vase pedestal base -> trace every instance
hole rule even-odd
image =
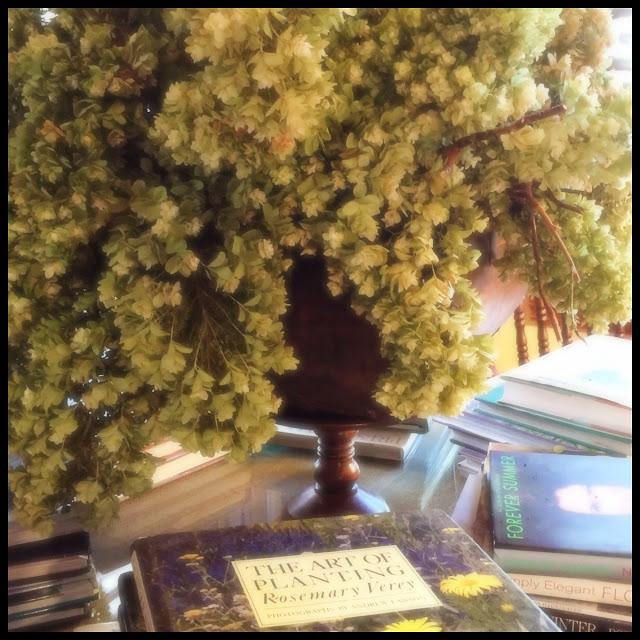
[[[351,496],[323,494],[318,492],[315,487],[309,487],[291,500],[286,507],[285,519],[296,519],[333,516],[381,513],[390,511],[388,504],[380,497],[363,489],[356,487],[356,491]]]
[[[359,430],[373,425],[369,423],[358,423],[335,421],[324,421],[306,427],[314,430],[318,437],[318,457],[315,464],[313,476],[316,483],[293,498],[288,504],[283,517],[289,519],[365,514],[389,512],[389,506],[382,498],[359,487],[356,482],[360,473],[358,465],[354,457],[354,439]]]

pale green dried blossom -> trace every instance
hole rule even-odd
[[[377,328],[389,367],[379,381],[374,397],[397,418],[457,413],[482,388],[490,371],[491,338],[473,333],[482,319],[482,304],[467,278],[481,258],[473,236],[486,231],[502,235],[507,249],[497,264],[505,275],[516,273],[537,293],[539,283],[531,242],[530,209],[513,200],[513,187],[528,182],[560,233],[582,279],[572,282],[567,260],[546,227],[538,221],[544,291],[557,311],[581,316],[599,332],[631,315],[631,94],[612,82],[603,53],[609,41],[607,9],[226,9],[55,9],[51,23],[41,22],[39,10],[9,9],[9,448],[22,456],[23,466],[9,474],[20,520],[42,524],[57,507],[74,501],[92,524],[106,523],[117,513],[119,494],[136,496],[148,489],[155,465],[142,449],[167,435],[207,455],[226,448],[239,460],[271,438],[280,402],[270,378],[298,366],[283,330],[282,317],[289,303],[285,275],[297,255],[323,254],[328,267],[327,288],[334,294],[350,293],[353,307]],[[566,112],[453,148],[460,139],[507,125],[561,103]]]

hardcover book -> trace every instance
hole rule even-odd
[[[546,434],[536,433],[516,427],[509,422],[477,413],[472,402],[466,411],[456,417],[434,417],[434,422],[446,425],[452,433],[451,441],[485,454],[489,451],[489,444],[493,442],[498,443],[532,447],[560,448],[558,450],[582,451],[580,445],[568,442],[557,436]]]
[[[501,375],[505,385],[502,401],[506,404],[536,411],[587,425],[624,436],[631,436],[632,394],[632,340],[604,335],[592,335],[583,340],[564,346]]]
[[[397,429],[379,428],[367,428],[358,432],[354,439],[355,455],[397,461],[404,461],[413,451],[420,441],[420,433]],[[318,436],[312,429],[295,427],[296,426],[276,424],[277,434],[268,442],[271,444],[311,450],[316,450],[318,446]]]
[[[489,455],[489,474],[494,559],[506,572],[596,579],[631,583],[632,545],[631,458],[552,453],[491,451]]]
[[[83,573],[91,568],[89,534],[84,530],[9,547],[8,554],[8,579],[9,583],[31,580],[41,580],[48,576]]]
[[[631,583],[592,579],[517,573],[510,572],[510,577],[529,595],[556,597],[567,599],[587,601],[597,604],[602,604],[632,607],[632,587]]]
[[[120,604],[117,611],[117,616],[120,629],[121,632],[144,632],[146,631],[135,584],[134,576],[132,571],[126,571],[121,573],[118,579],[118,593],[120,600]]]
[[[88,603],[98,598],[99,591],[93,577],[80,576],[76,579],[46,586],[36,590],[25,591],[21,593],[14,593],[8,596],[8,618],[10,622],[23,618],[60,609],[74,608]]]
[[[228,455],[229,451],[222,451],[212,456],[206,456],[198,452],[186,452],[179,443],[169,438],[145,448],[145,452],[150,454],[157,458],[158,464],[152,478],[152,486],[156,488],[170,481],[181,477],[191,472],[199,470],[223,459]]]
[[[435,509],[421,512],[395,513],[296,520],[204,531],[157,535],[137,540],[131,547],[133,572],[147,631],[253,632],[472,631],[560,631],[557,627],[449,516]]]
[[[61,625],[67,625],[74,621],[78,621],[86,617],[88,613],[86,606],[75,606],[68,608],[42,612],[31,616],[8,621],[8,631],[30,631],[43,630],[50,631]]]
[[[502,403],[504,384],[497,386],[487,393],[477,397],[477,403],[474,408],[477,413],[510,423],[516,429],[522,429],[545,436],[554,436],[567,442],[610,455],[619,455],[628,456],[632,455],[632,438],[609,433],[578,423],[551,417],[531,410],[512,406]]]
[[[631,608],[610,605],[596,604],[586,601],[580,601],[549,597],[534,597],[533,599],[554,621],[564,632],[632,632],[632,612]]]

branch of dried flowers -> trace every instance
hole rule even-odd
[[[441,149],[441,153],[444,159],[444,170],[450,172],[457,159],[458,155],[462,148],[498,137],[505,134],[511,133],[537,121],[566,113],[566,105],[560,104],[552,107],[529,114],[510,124],[495,128],[487,131],[474,133],[463,137]]]
[[[542,261],[541,257],[535,217],[533,209],[529,209],[531,228],[531,235],[534,257],[536,265],[536,269],[538,288],[538,294],[542,302],[548,311],[551,318],[556,338],[559,342],[562,339],[555,309],[548,301],[545,295],[542,283]]]
[[[559,234],[557,227],[549,217],[546,211],[538,199],[533,195],[531,183],[523,183],[524,194],[540,216],[545,225],[560,247],[566,257],[569,264],[571,273],[573,278],[579,282],[580,278],[572,258],[562,239]]]
[[[583,209],[579,206],[566,203],[558,199],[551,191],[550,189],[545,192],[546,197],[553,202],[556,206],[578,213],[583,213]]]

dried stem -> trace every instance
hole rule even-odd
[[[567,109],[562,103],[549,108],[534,112],[510,124],[495,128],[487,131],[474,133],[464,137],[442,148],[441,152],[445,161],[445,169],[450,171],[457,159],[459,153],[462,148],[495,138],[512,132],[520,129],[534,122],[565,113]]]
[[[550,304],[546,298],[543,288],[542,271],[542,261],[541,257],[535,217],[533,210],[530,210],[531,233],[533,250],[536,266],[536,270],[538,286],[538,295],[549,313],[557,340],[561,341],[561,334],[555,309]]]
[[[537,198],[533,195],[531,185],[530,183],[524,183],[524,192],[528,200],[533,206],[540,216],[545,225],[560,247],[566,257],[569,264],[572,277],[579,282],[580,278],[572,258],[558,232],[557,226],[553,223]]]
[[[579,195],[586,197],[590,197],[592,195],[586,191],[582,190],[572,189],[568,188],[564,188],[560,190],[564,193]]]
[[[545,193],[548,199],[552,201],[556,206],[578,213],[583,213],[583,209],[579,206],[566,203],[558,199],[551,191],[552,190],[547,190]]]

